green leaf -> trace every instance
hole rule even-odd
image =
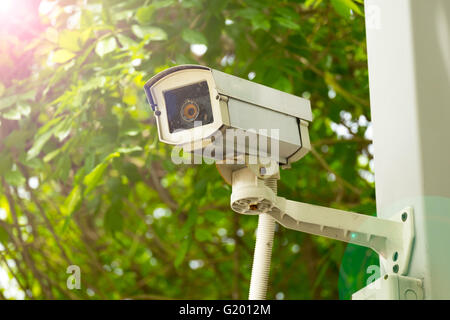
[[[282,26],[288,29],[297,30],[301,29],[300,28],[300,25],[284,17],[276,17],[275,20]]]
[[[29,105],[19,104],[18,107],[18,109],[21,114],[22,115],[26,117],[30,115],[31,111],[31,107]]]
[[[251,19],[253,30],[255,31],[259,29],[261,29],[265,31],[268,31],[270,28],[271,27],[270,22],[263,14],[255,16],[252,20]]]
[[[202,242],[207,241],[211,241],[213,237],[211,232],[208,230],[201,228],[197,228],[195,231],[195,237],[198,241]]]
[[[74,213],[78,208],[82,198],[82,193],[81,189],[79,185],[76,185],[72,190],[68,197],[65,199],[64,206],[65,212],[67,216],[66,217],[63,227],[64,232],[67,228],[69,224]]]
[[[364,3],[362,1],[362,3],[357,0],[342,0],[340,1],[344,1],[347,6],[353,11],[359,15],[362,16],[364,16],[364,14],[360,7],[353,1],[356,1],[362,4]]]
[[[85,165],[84,163],[85,172],[91,172],[93,169],[95,164],[96,154],[92,152],[87,156],[85,158]]]
[[[88,174],[84,177],[83,181],[84,185],[86,185],[85,195],[89,194],[101,181],[106,168],[107,168],[109,164],[109,160],[110,160],[116,157],[120,156],[120,153],[116,152],[109,155],[109,156],[104,159],[104,161],[99,164]]]
[[[155,7],[151,5],[150,6],[144,7],[139,8],[136,14],[136,18],[140,24],[146,24],[151,22],[153,15],[155,11]]]
[[[96,53],[101,57],[102,57],[107,54],[113,52],[117,47],[117,42],[115,38],[115,37],[112,36],[104,39],[103,39],[97,43],[95,50]]]
[[[68,29],[61,31],[58,38],[58,42],[59,46],[63,49],[65,49],[71,52],[76,52],[80,50],[81,48],[79,44],[80,33],[79,31],[71,30],[66,30]]]
[[[262,14],[255,8],[248,7],[248,8],[241,9],[237,11],[236,10],[235,16],[238,17],[242,17],[251,20],[255,17]]]
[[[142,147],[138,146],[134,146],[134,147],[125,148],[125,147],[117,149],[117,151],[121,153],[122,154],[126,154],[138,151],[142,151],[143,150]]]
[[[286,7],[280,7],[274,11],[278,14],[276,15],[275,19],[280,25],[286,28],[294,30],[299,30],[300,28],[299,22],[301,21],[301,17],[299,15],[294,9]]]
[[[284,77],[279,77],[278,79],[273,85],[274,88],[288,93],[292,93],[293,88],[291,83],[288,78]]]
[[[12,96],[5,97],[0,99],[0,110],[10,107],[12,105],[17,102],[18,98],[18,97],[14,95]]]
[[[54,135],[60,142],[62,141],[70,134],[72,126],[72,119],[68,117],[69,118],[64,119],[59,125],[55,127],[54,134]]]
[[[305,8],[309,8],[317,1],[315,0],[306,0],[304,3]]]
[[[65,202],[65,206],[67,210],[67,214],[70,215],[74,212],[78,204],[81,199],[81,189],[79,185],[76,185],[72,190],[68,197],[66,198]]]
[[[349,18],[351,14],[349,10],[353,10],[356,13],[362,16],[363,14],[361,10],[358,5],[351,0],[331,0],[332,5],[338,13],[342,16],[346,18]]]
[[[89,10],[84,9],[82,10],[81,11],[80,26],[83,27],[89,27],[93,25],[94,23],[94,16],[93,12]]]
[[[66,62],[70,60],[76,56],[76,54],[68,50],[64,49],[60,49],[55,52],[54,53],[52,57],[52,61],[55,63],[61,64]]]
[[[85,195],[91,192],[100,182],[103,177],[104,172],[107,167],[109,163],[107,162],[102,162],[93,169],[89,174],[85,176],[83,182],[87,187],[85,191]]]
[[[49,130],[37,138],[34,143],[32,147],[27,153],[27,159],[29,160],[37,156],[40,152],[43,147],[46,143],[51,137],[53,133],[53,130]]]
[[[214,223],[216,223],[222,219],[226,217],[225,213],[221,211],[212,209],[210,209],[205,211],[204,216],[207,221]]]
[[[27,116],[31,113],[31,109],[30,106],[26,105],[18,104],[16,106],[7,111],[3,113],[3,117],[6,119],[13,120],[19,120],[23,117],[21,116]]]
[[[5,111],[2,115],[5,119],[14,120],[20,120],[21,118],[21,114],[18,108],[12,108],[6,112]]]
[[[122,99],[126,104],[131,106],[135,106],[138,101],[137,98],[137,93],[135,88],[133,87],[127,86],[124,90],[123,98]]]
[[[194,196],[197,197],[201,197],[205,195],[207,188],[208,182],[208,178],[204,177],[196,181],[196,183],[194,187]]]
[[[180,3],[183,8],[203,8],[203,2],[200,0],[185,0],[181,2]]]
[[[187,238],[189,239],[183,239],[181,243],[181,245],[178,251],[174,262],[174,266],[177,268],[181,265],[184,260],[187,253],[188,252],[192,242],[192,238],[190,237]]]
[[[51,152],[46,155],[45,156],[43,159],[44,162],[48,162],[55,158],[62,150],[63,149],[57,149]]]
[[[27,160],[30,160],[35,157],[39,154],[46,143],[51,138],[54,133],[61,142],[70,132],[70,128],[72,124],[71,119],[67,118],[62,121],[61,122],[62,118],[54,118],[39,129],[38,133],[33,145],[30,150],[28,150],[27,156]]]
[[[54,171],[55,174],[60,180],[65,181],[68,179],[72,163],[70,157],[66,154],[63,155],[63,156],[58,159],[57,165]]]
[[[8,154],[0,154],[0,174],[4,172],[6,172],[10,170],[12,165],[12,160],[10,155]]]
[[[120,34],[118,34],[117,37],[120,43],[124,49],[129,49],[129,48],[138,46],[138,43],[132,39],[124,35]]]
[[[161,40],[165,40],[167,39],[167,35],[165,31],[160,28],[154,27],[149,26],[145,27],[138,25],[133,25],[132,28],[133,33],[139,38],[147,40],[154,40],[156,41]]]
[[[105,214],[104,221],[104,223],[105,229],[114,233],[115,232],[122,231],[124,222],[124,220],[123,216],[120,211],[121,211],[121,206],[117,204],[118,205],[113,205],[109,208]]]
[[[163,8],[171,6],[180,1],[174,0],[161,0],[157,1],[153,1],[152,4],[156,9]]]
[[[191,207],[189,211],[188,218],[179,232],[178,231],[177,238],[182,242],[184,238],[191,235],[193,229],[196,223],[198,216],[198,212],[196,208],[195,207]]]
[[[167,35],[165,31],[160,28],[154,27],[145,27],[143,29],[146,39],[148,36],[148,39],[156,41],[167,40]]]
[[[182,33],[182,36],[183,40],[184,40],[190,44],[203,44],[207,45],[207,41],[204,35],[201,33],[197,31],[189,29],[184,29]]]
[[[261,29],[266,31],[270,29],[270,22],[266,15],[254,8],[246,8],[237,11],[235,16],[239,16],[247,19],[251,21],[252,25],[254,31]]]
[[[22,186],[25,184],[26,180],[25,178],[19,170],[13,170],[15,171],[10,171],[6,172],[5,176],[4,176],[7,183],[13,186]]]
[[[9,235],[5,228],[1,226],[0,227],[0,243],[1,243],[5,246],[7,243],[9,239]]]
[[[17,95],[13,95],[1,98],[0,101],[0,110],[5,109],[11,106],[16,103],[20,102],[21,101],[34,100],[36,95],[36,90],[30,90],[30,91],[22,93],[17,93]]]
[[[34,158],[30,160],[24,159],[23,160],[23,164],[30,168],[37,169],[35,170],[40,170],[44,169],[43,164],[41,159],[37,158]]]
[[[120,157],[120,153],[119,152],[115,152],[110,154],[103,160],[105,162],[110,160],[114,158]]]
[[[311,7],[316,8],[321,4],[323,0],[306,0],[304,4],[305,8],[309,8]]]

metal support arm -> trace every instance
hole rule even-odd
[[[231,206],[234,211],[244,214],[255,214],[266,213],[270,215],[278,222],[285,227],[291,229],[369,247],[381,255],[380,261],[387,271],[403,275],[407,273],[414,236],[414,228],[413,209],[408,207],[398,213],[388,220],[356,213],[292,201],[278,196],[269,188],[265,186],[262,177],[253,169],[246,167],[233,172],[232,182],[233,190],[231,198]]]

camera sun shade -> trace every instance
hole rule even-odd
[[[186,152],[202,151],[211,146],[219,146],[221,140],[227,148],[226,153],[218,156],[228,160],[243,155],[256,155],[271,158],[280,164],[287,165],[302,158],[310,149],[308,126],[312,119],[310,102],[305,99],[206,67],[197,65],[182,65],[167,69],[155,75],[144,86],[148,101],[156,116],[156,121],[160,141],[168,144],[182,146]],[[234,145],[238,155],[228,150],[228,145]],[[217,139],[220,134],[223,139]]]

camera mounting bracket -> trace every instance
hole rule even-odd
[[[380,260],[385,272],[402,275],[407,275],[414,237],[414,215],[412,207],[407,207],[394,215],[389,220],[356,213],[298,202],[279,197],[268,187],[264,183],[264,178],[279,178],[279,168],[267,172],[262,165],[245,165],[234,169],[229,167],[227,173],[231,173],[232,194],[231,199],[231,207],[235,212],[243,214],[258,214],[265,213],[269,215],[286,228],[330,238],[371,248],[380,255]],[[223,172],[225,165],[219,165],[219,171]]]

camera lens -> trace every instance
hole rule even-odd
[[[209,86],[206,81],[202,81],[165,91],[163,92],[166,105],[166,111],[169,128],[169,132],[172,133],[176,130],[188,130],[193,128],[197,125],[206,125],[214,122],[213,112],[211,103]]]
[[[182,118],[186,121],[191,122],[198,118],[199,113],[199,109],[198,104],[191,100],[186,100],[182,107],[180,111],[181,115]]]

